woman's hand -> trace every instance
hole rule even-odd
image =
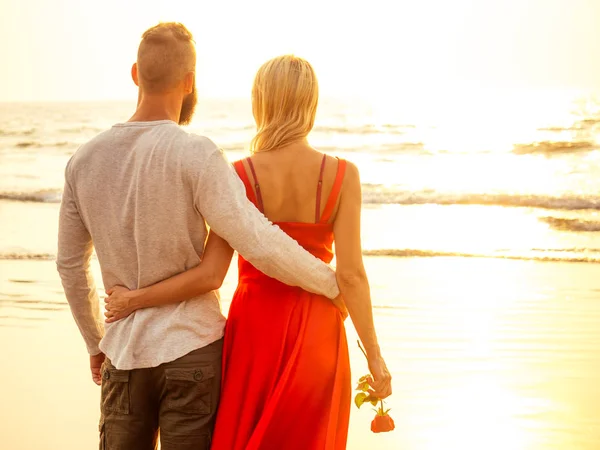
[[[369,369],[372,375],[368,382],[372,389],[370,392],[372,396],[383,400],[392,394],[392,388],[391,384],[392,378],[384,360],[379,354],[378,356],[368,358]]]
[[[113,323],[126,317],[133,313],[137,308],[134,303],[134,292],[122,286],[115,286],[107,291],[108,296],[105,300],[105,309],[106,323]]]

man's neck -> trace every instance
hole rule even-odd
[[[179,99],[174,95],[164,94],[166,95],[152,95],[154,96],[140,94],[136,111],[133,116],[129,119],[129,122],[144,122],[166,120],[170,120],[178,123],[180,117],[181,107],[181,99]]]

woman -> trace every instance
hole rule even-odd
[[[252,91],[253,113],[258,131],[251,144],[252,156],[234,165],[245,185],[248,197],[265,215],[315,256],[328,263],[333,259],[332,245],[335,239],[338,284],[345,302],[335,304],[326,298],[284,284],[261,273],[240,256],[239,261],[239,283],[230,308],[224,339],[222,392],[212,449],[343,449],[346,445],[351,397],[351,385],[348,349],[343,320],[347,309],[366,351],[373,378],[370,382],[375,396],[383,398],[391,394],[391,378],[381,355],[374,328],[369,286],[363,263],[360,237],[361,187],[357,168],[351,163],[322,154],[308,144],[307,137],[313,126],[318,102],[318,86],[314,70],[307,61],[293,56],[282,56],[266,62],[257,73]],[[215,279],[222,283],[233,253],[225,241],[210,233],[202,263],[197,267],[150,287],[130,292],[123,288],[111,289],[106,312],[109,321],[118,320],[141,307],[157,306],[192,298],[214,288]]]

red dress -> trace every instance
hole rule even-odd
[[[278,450],[345,449],[350,415],[351,385],[348,348],[342,314],[329,299],[282,283],[263,274],[240,256],[239,261],[239,283],[232,301],[225,332],[223,356],[223,373],[221,398],[212,445],[212,450]],[[281,222],[276,224],[313,255],[328,263],[332,260],[333,224],[327,223],[337,202],[347,162],[339,160],[337,177],[322,215],[319,219],[319,194],[317,198],[317,219],[315,223],[299,223]],[[245,185],[249,199],[262,211],[262,200],[256,177],[257,195],[255,195],[242,162],[238,161],[234,166]],[[324,157],[318,191],[322,184]],[[254,174],[252,162],[248,159],[249,164]]]

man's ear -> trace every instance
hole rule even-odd
[[[192,93],[195,83],[195,72],[188,72],[185,77],[184,81],[184,85],[185,93],[188,94]]]
[[[139,80],[137,63],[134,63],[132,66],[131,71],[131,75],[135,85],[139,87]]]

